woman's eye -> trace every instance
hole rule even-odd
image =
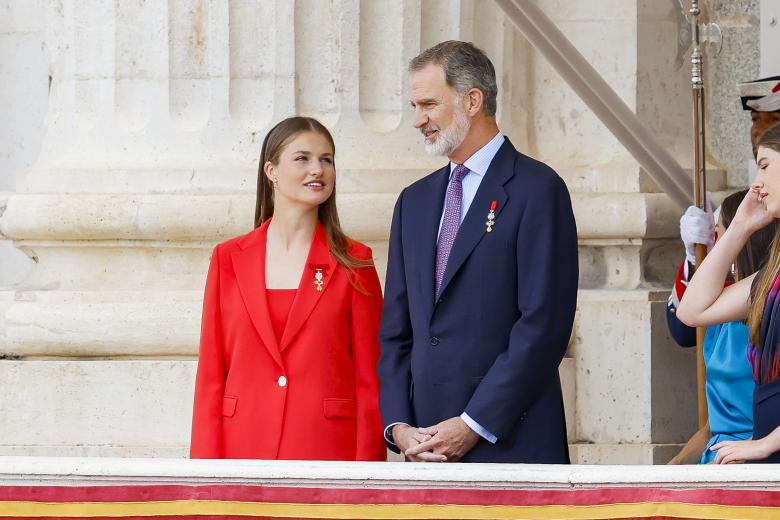
[[[300,161],[304,160],[304,161],[306,160],[306,156],[299,156],[295,158],[296,161]]]
[[[333,160],[330,158],[324,158],[321,160],[327,164],[333,164]]]

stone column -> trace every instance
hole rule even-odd
[[[780,7],[776,3],[769,0],[761,0],[760,5],[760,65],[761,77],[768,77],[780,74],[780,58],[775,51],[780,45]]]
[[[41,155],[33,167],[17,174],[17,192],[8,199],[0,230],[35,261],[29,277],[13,291],[0,292],[0,381],[21,397],[0,402],[0,454],[182,456],[187,450],[202,291],[209,254],[213,244],[251,229],[258,150],[268,128],[292,113],[318,117],[333,131],[337,146],[340,212],[348,233],[372,246],[381,272],[384,268],[391,208],[401,188],[444,164],[443,159],[425,156],[419,134],[411,128],[406,63],[422,49],[448,38],[471,40],[488,52],[499,74],[499,125],[519,149],[552,165],[565,179],[572,194],[580,239],[581,291],[570,356],[561,365],[574,462],[663,462],[694,428],[693,355],[670,344],[664,320],[665,300],[682,252],[677,236],[678,210],[540,56],[517,34],[494,3],[480,0],[278,0],[206,0],[146,1],[64,0],[47,10],[47,46],[52,62],[51,94]],[[671,6],[658,2],[537,0],[542,7],[680,161],[689,165],[690,119],[688,71],[674,68],[677,25]],[[728,188],[724,171],[711,171],[709,189]]]
[[[555,168],[564,177],[573,195],[580,246],[580,280],[579,305],[571,351],[576,369],[575,431],[573,459],[581,463],[665,463],[679,444],[694,430],[695,412],[694,366],[692,353],[672,345],[665,321],[665,301],[683,254],[676,225],[680,212],[612,135],[544,60],[533,56],[533,123],[532,153]],[[690,90],[686,82],[687,70],[674,68],[678,27],[669,2],[568,2],[557,0],[539,0],[539,4],[666,148],[685,166],[690,164]],[[723,173],[714,172],[709,189],[723,188]]]
[[[258,149],[267,130],[280,119],[296,113],[318,117],[333,131],[337,146],[340,211],[348,233],[373,246],[378,265],[384,270],[390,215],[397,193],[406,185],[443,164],[443,159],[426,156],[408,110],[406,63],[424,47],[447,38],[472,39],[490,54],[500,72],[502,127],[522,150],[528,146],[525,66],[507,70],[512,63],[527,64],[528,48],[508,27],[496,6],[473,1],[309,0],[258,2],[251,0],[178,0],[174,2],[66,0],[47,8],[47,42],[52,68],[51,92],[42,151],[35,166],[17,175],[17,193],[9,198],[0,226],[35,263],[25,282],[0,297],[0,381],[19,398],[0,401],[0,454],[180,456],[187,452],[202,292],[209,253],[215,243],[252,229]]]

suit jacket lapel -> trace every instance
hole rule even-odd
[[[282,361],[276,338],[272,327],[266,294],[265,273],[266,239],[269,220],[265,224],[249,235],[239,244],[242,250],[233,253],[231,257],[238,284],[239,290],[252,322],[266,348],[273,359],[282,367]]]
[[[445,270],[440,291],[443,293],[449,283],[485,234],[487,217],[492,201],[497,201],[498,205],[495,212],[496,218],[496,225],[500,226],[499,216],[508,198],[503,186],[514,174],[514,158],[515,150],[507,138],[494,157],[482,181],[456,236]]]
[[[434,305],[436,253],[439,226],[441,219],[446,191],[449,179],[450,168],[449,163],[445,167],[436,172],[431,178],[431,185],[430,194],[420,203],[424,205],[417,213],[420,233],[417,244],[419,273],[422,294],[424,298],[424,308],[432,312]]]
[[[281,351],[288,347],[306,321],[326,290],[330,285],[332,279],[336,274],[339,265],[335,257],[329,250],[325,231],[322,225],[318,223],[299,285],[279,346]],[[318,291],[315,284],[315,277],[316,268],[321,268],[324,276],[323,281],[322,291]]]

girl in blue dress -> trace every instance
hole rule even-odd
[[[705,387],[709,421],[706,426],[696,433],[671,463],[687,463],[698,459],[701,464],[713,462],[716,453],[708,448],[720,442],[750,439],[753,433],[752,399],[754,387],[752,369],[747,356],[748,328],[741,320],[708,326],[703,345],[704,362],[706,367],[706,383]],[[772,224],[755,233],[740,252],[732,266],[730,275],[735,282],[754,273],[766,262],[776,225]],[[680,269],[667,309],[667,320],[671,335],[680,346],[691,347],[696,345],[696,328],[689,327],[678,320],[675,311],[686,285],[696,257],[689,253]],[[712,226],[701,225],[705,218],[707,224],[712,222],[710,215],[703,212],[697,213],[689,209],[681,220],[681,235],[688,251],[696,240],[705,243],[703,234],[712,234]],[[723,236],[748,190],[743,190],[727,197],[721,205],[717,219],[717,236]],[[691,240],[690,235],[703,235],[695,240]]]
[[[746,319],[749,330],[749,342],[748,353],[756,386],[753,395],[754,434],[751,440],[726,440],[715,444],[709,449],[717,453],[713,462],[722,463],[745,461],[780,462],[780,239],[776,233],[767,263],[759,272],[724,288],[723,283],[732,262],[751,236],[780,217],[780,124],[768,129],[758,140],[757,147],[758,174],[749,191],[740,205],[729,227],[694,275],[677,310],[677,317],[689,326],[706,326],[718,323]]]

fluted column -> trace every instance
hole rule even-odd
[[[242,0],[65,0],[47,10],[47,45],[52,69],[50,100],[41,155],[34,167],[18,174],[17,189],[0,221],[1,230],[35,261],[31,274],[16,290],[2,295],[0,345],[0,380],[12,382],[24,399],[0,403],[2,416],[20,418],[12,424],[0,423],[0,453],[179,455],[188,443],[192,387],[203,284],[210,250],[216,242],[251,229],[257,159],[263,136],[276,121],[296,113],[320,118],[333,132],[337,146],[340,209],[347,232],[373,246],[380,269],[384,268],[391,209],[401,188],[443,164],[443,159],[425,155],[419,132],[412,128],[408,99],[406,63],[424,47],[448,38],[472,39],[489,53],[498,67],[513,61],[515,39],[496,6],[470,1],[406,0],[267,1]],[[500,75],[501,112],[514,104],[521,72]],[[501,124],[518,145],[526,145],[525,120],[521,113]]]
[[[48,8],[46,46],[52,61],[51,93],[42,152],[35,166],[18,174],[17,188],[0,220],[0,230],[35,261],[29,277],[14,290],[0,295],[0,375],[23,399],[0,399],[0,416],[17,419],[0,423],[0,453],[95,455],[180,455],[186,452],[202,293],[209,252],[216,242],[248,231],[252,224],[257,156],[265,132],[280,119],[295,114],[316,116],[330,128],[336,140],[340,210],[347,232],[372,246],[382,272],[393,202],[403,187],[444,164],[444,159],[426,156],[408,105],[407,61],[421,50],[445,39],[471,40],[486,51],[496,66],[499,84],[499,125],[518,149],[553,165],[571,190],[580,241],[581,290],[570,354],[562,366],[570,438],[576,462],[648,462],[663,459],[661,444],[680,442],[684,421],[669,403],[685,408],[685,355],[671,349],[663,328],[664,299],[681,249],[675,242],[677,209],[506,19],[495,4],[487,0],[64,0]],[[681,112],[676,79],[667,55],[676,35],[668,10],[647,2],[613,2],[607,10],[595,1],[537,0],[610,83],[677,154],[682,149],[689,115]],[[709,186],[724,187],[722,171]]]

